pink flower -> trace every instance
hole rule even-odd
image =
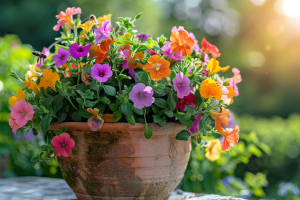
[[[233,68],[232,71],[234,75],[233,74],[233,78],[236,84],[240,83],[242,80],[241,73],[240,75],[240,70],[236,68]]]
[[[55,65],[56,67],[60,67],[62,65],[66,64],[68,59],[70,55],[70,52],[67,50],[65,50],[61,48],[59,49],[58,50],[58,54],[57,54],[53,56],[52,55],[52,60],[55,61]]]
[[[129,57],[130,53],[128,49],[124,49],[123,52],[121,49],[123,56],[124,54],[125,59],[123,65],[122,63],[122,68],[124,69],[128,69],[129,71],[129,73],[133,78],[135,81],[135,72],[132,68],[128,66]]]
[[[100,129],[104,123],[104,120],[101,118],[97,116],[93,116],[89,118],[87,122],[90,127],[90,128],[92,131],[96,131]]]
[[[151,37],[151,35],[144,33],[139,33],[141,34],[136,34],[136,38],[138,38],[142,41],[144,41],[148,40],[149,37]]]
[[[91,45],[92,44],[89,44],[85,46],[80,46],[76,43],[73,44],[69,46],[71,56],[76,59],[80,57],[84,57],[88,55]]]
[[[71,139],[69,134],[67,133],[63,133],[58,136],[53,137],[51,143],[54,148],[54,152],[56,156],[60,156],[62,155],[64,157],[70,157],[72,153],[72,149],[75,145],[75,143],[73,139]]]
[[[205,69],[204,69],[199,72],[203,74],[207,77],[209,76],[207,75],[209,75],[207,70]]]
[[[16,102],[14,106],[12,107],[12,111],[10,115],[13,120],[15,120],[15,123],[20,127],[24,127],[22,126],[26,125],[27,121],[32,119],[33,118],[34,110],[32,106],[28,104],[27,104],[25,100],[21,100],[17,102]]]
[[[55,31],[59,31],[60,26],[62,26],[64,22],[66,24],[71,28],[71,27],[73,24],[73,15],[77,14],[81,14],[81,8],[79,7],[75,8],[75,7],[70,8],[70,7],[66,9],[65,12],[61,11],[59,15],[56,15],[56,17],[58,20],[58,24],[53,27],[54,32]]]
[[[171,42],[168,41],[161,49],[162,49],[165,51],[161,53],[163,54],[170,58],[170,59],[177,60],[178,60],[178,62],[182,61],[184,59],[184,55],[183,57],[180,52],[173,52],[170,47]]]
[[[46,57],[49,57],[50,55],[50,51],[45,47],[43,47],[42,54],[43,52],[45,56],[46,54]],[[38,64],[37,62],[36,67],[38,67],[38,68],[43,64],[44,60],[44,58],[38,58],[38,62],[37,60]]]
[[[239,93],[238,88],[235,82],[234,78],[231,78],[229,84],[234,90],[234,91],[237,97],[238,95],[239,97]]]
[[[13,132],[16,134],[17,129],[21,128],[21,126],[17,124],[15,119],[9,119],[9,124],[11,127]]]
[[[114,26],[110,26],[109,23],[111,21],[107,20],[103,22],[102,22],[101,26],[97,29],[94,30],[94,31],[96,35],[96,37],[94,43],[96,44],[100,42],[104,39],[105,40],[109,39],[111,31],[112,30]]]
[[[134,86],[133,86],[132,90],[129,95],[129,99],[133,102],[134,102],[134,107],[141,109],[145,107],[150,107],[153,103],[155,99],[153,96],[153,90],[150,86],[146,86],[146,85],[142,83],[139,83]]]
[[[185,96],[189,95],[191,90],[189,86],[190,82],[190,79],[186,76],[182,73],[184,72],[179,72],[181,73],[178,73],[176,77],[173,80],[174,90],[177,91],[177,95],[179,98],[183,98]]]
[[[196,100],[195,95],[192,93],[189,94],[189,95],[182,98],[178,98],[178,101],[177,101],[175,109],[179,109],[181,112],[185,112],[184,109],[186,106],[190,105],[194,106],[192,107],[195,108],[195,105],[194,104]]]
[[[200,114],[197,114],[196,117],[195,122],[194,120],[192,127],[191,125],[190,129],[188,129],[189,134],[191,134],[196,133],[199,129],[199,122],[201,119],[202,118]]]
[[[91,77],[95,79],[97,79],[97,81],[102,82],[106,82],[108,79],[109,78],[113,75],[113,73],[110,66],[107,64],[103,64],[103,65],[96,63],[91,69]]]
[[[147,51],[151,56],[155,55],[159,55],[161,54],[157,54],[154,50],[150,49],[147,50]]]

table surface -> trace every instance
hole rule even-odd
[[[17,177],[19,178],[14,178],[0,179],[0,199],[3,200],[75,200],[77,199],[73,192],[66,183],[63,179],[46,178],[38,177]],[[175,190],[169,200],[182,200],[184,199],[195,200],[243,200],[239,198],[226,197],[217,195],[211,195],[199,194],[195,195],[194,193],[183,192],[180,190]]]

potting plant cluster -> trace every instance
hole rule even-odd
[[[41,153],[32,158],[33,164],[42,161],[51,162],[54,155],[68,157],[72,154],[72,149],[75,143],[65,129],[57,130],[55,135],[48,129],[51,123],[74,122],[86,122],[94,132],[100,131],[104,123],[128,123],[133,126],[137,123],[145,124],[144,135],[147,140],[156,133],[151,131],[151,122],[163,126],[170,122],[176,122],[183,125],[183,130],[176,134],[176,139],[186,141],[191,140],[198,146],[205,149],[207,158],[212,161],[219,158],[221,150],[226,151],[237,144],[239,137],[239,127],[228,129],[229,110],[225,108],[234,102],[234,97],[239,95],[237,84],[242,81],[239,69],[232,68],[233,76],[226,78],[222,76],[223,72],[229,70],[229,66],[221,67],[218,58],[221,54],[216,46],[211,44],[204,38],[199,42],[193,33],[188,32],[182,27],[173,27],[169,37],[162,36],[154,38],[147,34],[137,32],[134,28],[134,23],[141,18],[142,14],[136,15],[134,19],[120,17],[114,26],[110,22],[111,14],[96,18],[95,14],[84,20],[80,19],[81,9],[73,7],[60,12],[57,16],[57,25],[53,26],[53,31],[61,31],[61,35],[54,44],[38,53],[38,60],[36,65],[28,65],[29,70],[25,75],[25,80],[12,71],[11,76],[23,84],[23,88],[17,91],[17,95],[10,98],[9,103],[12,108],[9,123],[14,133],[20,128],[27,134],[31,129],[35,136],[41,131],[46,142],[41,147]],[[215,139],[209,141],[205,136],[217,136],[216,132],[220,136]],[[55,47],[54,53],[50,53],[51,47]]]

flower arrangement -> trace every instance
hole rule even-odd
[[[227,151],[238,142],[239,126],[232,129],[226,128],[228,124],[229,111],[225,108],[233,102],[233,98],[239,95],[236,84],[242,81],[239,69],[233,68],[233,77],[227,79],[217,73],[227,71],[229,67],[221,67],[217,58],[221,55],[218,48],[203,38],[200,47],[193,33],[189,33],[182,27],[173,27],[169,40],[162,35],[156,39],[147,34],[136,34],[134,27],[134,22],[140,19],[142,14],[136,15],[134,19],[120,17],[116,25],[111,25],[110,19],[111,15],[106,15],[97,19],[93,14],[88,20],[80,20],[81,9],[73,7],[57,15],[58,23],[53,28],[55,32],[62,29],[61,37],[55,39],[55,53],[50,53],[51,48],[44,48],[42,52],[44,56],[39,58],[36,66],[29,64],[29,70],[25,75],[25,82],[12,71],[11,76],[24,84],[24,88],[19,90],[16,95],[8,100],[12,108],[9,123],[15,133],[20,128],[26,131],[32,130],[36,136],[40,130],[43,134],[46,144],[41,146],[41,153],[31,160],[35,163],[42,161],[50,162],[55,155],[69,157],[75,144],[65,129],[56,131],[58,135],[54,135],[48,129],[50,124],[54,122],[87,122],[93,132],[99,130],[104,123],[115,123],[120,122],[132,124],[141,123],[145,125],[144,135],[148,140],[153,135],[152,131],[148,123],[156,123],[162,126],[169,122],[178,122],[187,128],[177,133],[176,139],[188,141],[191,136],[193,140],[198,146],[199,135],[211,134],[218,131],[223,137],[222,143],[219,139],[209,141],[201,140],[200,145],[206,148],[206,157],[212,161],[218,158],[221,150]]]

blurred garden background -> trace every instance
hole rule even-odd
[[[184,26],[187,31],[194,33],[199,42],[204,37],[219,48],[222,55],[219,59],[221,66],[230,66],[240,69],[243,80],[238,86],[241,94],[229,108],[235,115],[236,120],[231,123],[239,123],[241,130],[239,144],[228,152],[222,152],[221,158],[213,163],[204,157],[204,151],[200,149],[194,149],[184,178],[181,186],[182,190],[200,193],[214,193],[242,197],[252,199],[300,199],[300,158],[299,154],[300,140],[300,33],[300,0],[97,0],[0,0],[0,177],[31,176],[62,177],[56,161],[51,164],[38,164],[33,168],[30,159],[39,149],[41,141],[33,137],[32,132],[25,136],[19,131],[15,136],[11,131],[8,122],[10,110],[8,99],[22,86],[8,75],[12,71],[16,72],[22,78],[28,69],[27,65],[36,63],[36,57],[31,56],[32,47],[39,51],[44,47],[50,46],[59,32],[53,31],[53,27],[56,23],[55,15],[69,7],[82,7],[82,20],[93,13],[98,17],[111,12],[113,23],[120,17],[134,17],[137,13],[144,12],[142,19],[136,23],[137,29],[149,34],[154,38],[162,35],[169,36],[173,26]],[[225,75],[230,77],[232,72],[228,70]],[[8,167],[2,172],[8,162]]]

